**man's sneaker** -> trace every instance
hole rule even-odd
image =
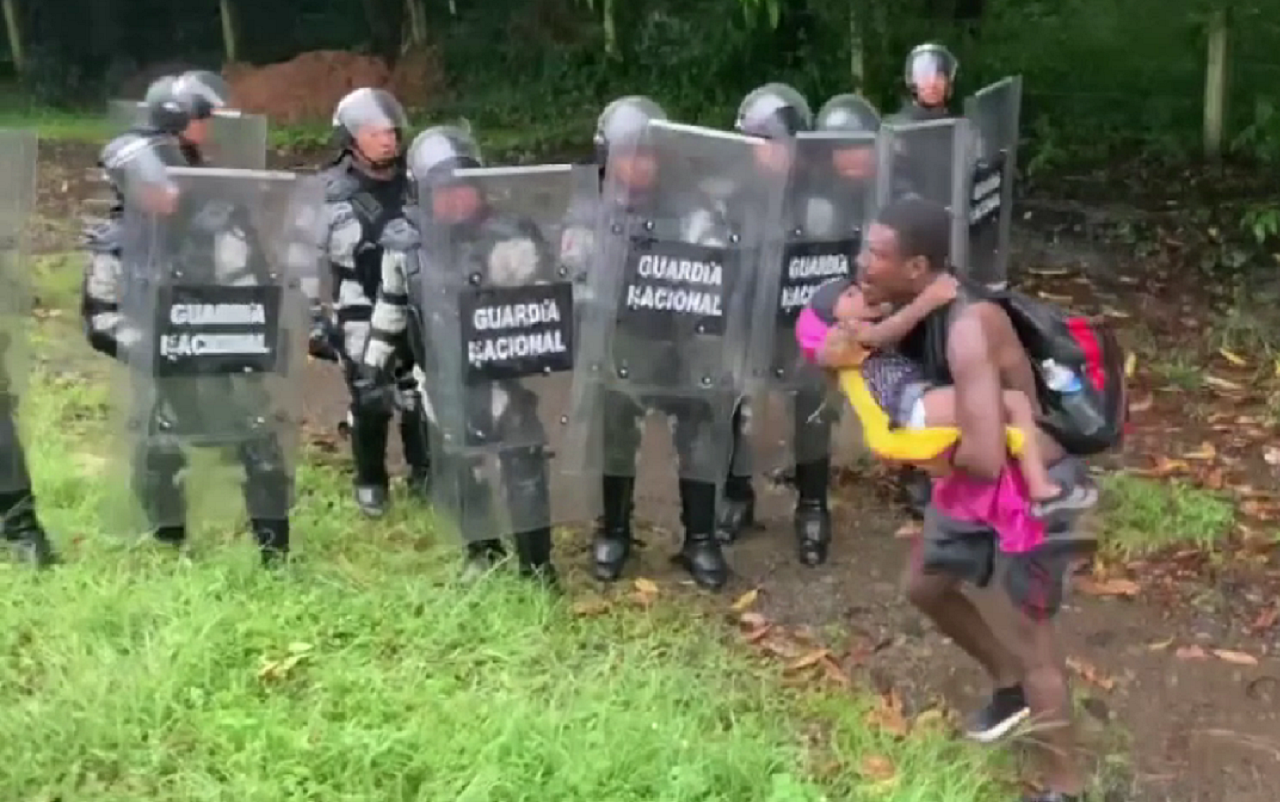
[[[1029,717],[1030,713],[1021,684],[1006,688],[997,689],[986,706],[974,714],[966,726],[966,736],[972,740],[982,743],[992,743],[1002,738]]]
[[[1097,487],[1090,482],[1077,484],[1063,487],[1057,495],[1052,498],[1033,502],[1031,509],[1032,515],[1037,518],[1043,520],[1057,514],[1072,514],[1082,512],[1092,508],[1098,503],[1099,495]]]

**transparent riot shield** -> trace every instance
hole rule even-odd
[[[969,159],[971,127],[965,118],[947,118],[913,123],[885,124],[880,130],[877,143],[878,161],[876,196],[876,208],[911,193],[943,205],[954,214],[951,241],[951,264],[958,266],[967,264],[968,232],[966,222],[954,215],[969,191]]]
[[[574,445],[575,471],[586,476],[635,476],[648,414],[665,417],[678,459],[677,475],[682,479],[720,484],[728,473],[734,405],[746,389],[746,362],[756,287],[777,290],[780,260],[763,258],[782,234],[778,221],[792,155],[789,145],[692,126],[655,121],[635,140],[610,152],[590,278],[592,301],[582,315],[575,419],[598,410],[592,437]]]
[[[302,284],[319,274],[319,234],[325,196],[321,179],[280,172],[169,167],[164,178],[172,203],[155,204],[156,194],[131,186],[122,226],[118,376],[112,399],[116,430],[120,435],[116,469],[108,473],[123,485],[108,493],[110,524],[132,533],[184,526],[190,502],[201,514],[223,511],[241,493],[250,519],[286,519],[292,504],[292,480],[301,409],[299,372],[306,360],[307,306]],[[134,186],[150,179],[142,173],[129,177]]]
[[[831,430],[843,405],[825,374],[801,356],[795,336],[795,322],[815,290],[830,280],[854,277],[864,226],[874,201],[877,163],[875,133],[804,132],[798,136],[782,214],[785,238],[770,258],[780,261],[779,284],[756,297],[750,364],[750,463],[732,466],[734,475],[769,474],[830,456]],[[735,462],[745,448],[735,448]]]
[[[266,168],[266,155],[268,136],[268,122],[266,116],[227,109],[217,109],[209,120],[208,140],[201,149],[210,165],[224,168],[262,170]],[[146,124],[146,106],[142,102],[111,99],[108,103],[108,119],[113,129],[122,130]]]
[[[590,196],[598,191],[593,167],[561,165],[464,169],[418,187],[423,248],[418,282],[425,340],[430,350],[422,366],[425,404],[432,422],[432,491],[436,508],[452,519],[464,540],[473,541],[532,531],[594,516],[595,488],[569,479],[562,468],[571,425],[570,404],[576,356],[574,272],[563,256],[562,242],[574,209],[593,202]]]
[[[974,144],[971,158],[968,275],[976,281],[996,289],[1007,287],[1014,186],[1016,178],[1022,87],[1021,76],[1011,76],[988,86],[965,101],[965,114],[972,128]]]
[[[16,425],[17,408],[25,385],[29,368],[28,337],[32,296],[29,284],[25,227],[36,197],[37,135],[33,130],[3,129],[0,133],[0,187],[4,188],[0,200],[0,493],[26,489],[30,485]]]

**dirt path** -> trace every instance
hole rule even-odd
[[[1280,648],[1276,627],[1253,627],[1257,605],[1239,605],[1239,600],[1262,592],[1246,578],[1223,573],[1212,587],[1192,578],[1153,597],[1100,599],[1077,593],[1059,620],[1077,678],[1075,685],[1087,750],[1100,766],[1109,799],[1149,802],[1271,802],[1280,783]],[[906,519],[862,480],[844,484],[835,494],[837,533],[832,562],[815,570],[796,562],[790,518],[791,493],[758,483],[760,528],[730,550],[736,576],[728,597],[759,587],[758,614],[830,646],[847,673],[900,695],[909,710],[930,707],[939,696],[959,710],[969,710],[986,690],[978,671],[899,599],[897,584],[907,542],[894,536]],[[85,177],[94,157],[91,147],[53,144],[43,145],[39,210],[34,242],[38,252],[73,248],[79,202],[95,190]],[[671,462],[670,445],[649,437],[637,502],[648,545],[628,575],[679,583],[666,559],[676,546],[678,515],[673,480],[662,469]],[[313,363],[305,371],[306,424],[311,434],[330,441],[345,412],[345,393],[334,367]],[[560,555],[562,565],[584,566],[587,559],[585,537]],[[1107,270],[1094,251],[1057,260]],[[999,602],[980,592],[979,602],[999,613]],[[297,168],[298,160],[284,155],[275,166]],[[846,436],[841,460],[856,461]],[[1028,246],[1043,264],[1044,247]]]

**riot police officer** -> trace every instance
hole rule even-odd
[[[213,111],[226,105],[228,90],[221,78],[205,71],[157,79],[145,95],[146,123],[127,131],[106,144],[99,159],[116,198],[107,219],[86,231],[90,258],[83,287],[81,312],[88,341],[95,350],[129,364],[153,346],[150,326],[156,310],[138,306],[141,285],[132,285],[151,266],[129,263],[141,254],[127,248],[148,247],[146,232],[125,232],[126,205],[136,205],[152,216],[169,217],[178,214],[183,202],[177,190],[163,178],[165,167],[199,167],[205,163],[201,149]],[[186,466],[185,456],[169,442],[159,446],[149,438],[154,429],[180,428],[183,421],[198,428],[211,400],[181,396],[160,385],[148,386],[153,377],[142,372],[146,366],[130,364],[143,393],[141,414],[147,419],[137,428],[144,439],[134,445],[131,463],[133,490],[157,541],[179,548],[186,542],[186,507],[180,478]],[[288,553],[290,532],[287,511],[293,489],[278,441],[271,434],[236,444],[247,477],[244,488],[253,531],[266,564]],[[254,261],[246,246],[253,233],[235,230],[235,251]],[[232,231],[207,230],[205,256],[213,246],[208,242]],[[242,282],[253,269],[242,264],[230,266]],[[231,224],[227,214],[221,212],[203,218],[212,225],[215,218]],[[233,401],[229,395],[213,406]]]
[[[25,243],[23,230],[34,200],[38,139],[33,130],[0,130],[0,173],[9,182],[4,188],[8,213],[0,217],[0,279],[5,285],[6,298],[0,299],[0,535],[22,557],[40,568],[55,564],[57,557],[36,514],[36,504],[25,454],[15,419],[25,370],[26,328],[30,297],[21,289],[27,285],[27,276],[19,274],[28,268],[22,257]]]
[[[385,513],[390,482],[386,466],[386,449],[392,413],[361,403],[354,382],[370,336],[370,321],[381,275],[382,233],[386,224],[400,216],[408,188],[402,151],[408,122],[399,101],[382,89],[360,88],[346,95],[338,104],[333,115],[333,132],[340,154],[325,171],[328,219],[327,250],[331,271],[335,325],[313,310],[317,322],[312,334],[312,354],[341,362],[352,398],[349,419],[354,472],[354,495],[360,511],[373,518]],[[429,447],[411,410],[401,409],[400,430],[412,493],[424,495],[429,478]],[[412,357],[407,342],[399,342],[393,368],[403,398],[413,397]]]
[[[740,104],[734,127],[741,133],[774,142],[794,139],[799,132],[811,130],[813,123],[813,115],[809,104],[799,92],[789,85],[770,82],[750,92]],[[742,401],[736,408],[733,421],[734,437],[733,454],[717,524],[717,536],[723,542],[733,542],[744,530],[754,526],[755,495],[751,482],[753,469],[751,440],[752,412],[749,402]],[[808,502],[797,509],[796,530],[808,529],[809,506]],[[778,165],[779,180],[785,181],[790,167],[789,163]],[[815,519],[815,524],[822,528],[823,539],[829,540],[829,525]],[[825,499],[825,475],[822,494]],[[779,160],[784,151],[777,150]],[[758,155],[774,151],[757,151]],[[821,512],[825,516],[825,502]]]
[[[724,586],[729,571],[715,533],[717,493],[716,482],[685,475],[699,459],[696,453],[707,439],[721,436],[711,407],[694,398],[636,398],[605,385],[600,403],[603,411],[605,450],[614,456],[606,456],[602,480],[603,512],[593,539],[593,575],[600,581],[617,581],[630,555],[633,544],[632,523],[636,457],[640,444],[640,425],[647,408],[657,407],[672,420],[674,441],[682,466],[679,488],[684,541],[675,561],[690,573],[697,585],[714,590]],[[598,119],[594,140],[601,168],[608,164],[616,182],[626,191],[603,203],[598,231],[627,230],[631,221],[645,217],[648,194],[654,190],[658,166],[653,155],[635,146],[651,121],[667,120],[666,112],[648,97],[628,96],[610,102]],[[708,215],[701,198],[689,198],[687,217]],[[667,354],[675,343],[638,341],[630,344],[636,348],[659,348]],[[622,266],[595,262],[592,270],[622,270]]]
[[[957,58],[944,46],[933,42],[916,46],[907,56],[904,67],[904,81],[909,94],[902,108],[891,118],[890,122],[915,122],[952,116],[949,106],[959,65]]]
[[[432,497],[437,509],[451,518],[466,543],[470,573],[485,569],[506,553],[499,536],[512,536],[520,574],[554,586],[557,574],[551,560],[555,500],[551,498],[548,437],[539,409],[549,382],[569,386],[569,373],[544,372],[534,365],[502,360],[496,350],[481,358],[478,345],[489,341],[494,310],[528,307],[529,293],[558,282],[567,287],[540,219],[558,226],[569,207],[514,210],[504,206],[513,196],[547,187],[539,168],[514,168],[463,177],[456,171],[482,167],[482,155],[470,133],[452,126],[437,126],[418,135],[409,151],[409,166],[419,197],[418,206],[407,211],[421,221],[421,243],[410,237],[385,243],[407,267],[407,280],[386,276],[393,290],[402,283],[420,330],[423,405],[436,445],[433,455]],[[474,329],[476,318],[491,320],[482,331]],[[376,364],[377,354],[370,350],[364,364]],[[490,181],[502,186],[495,192],[489,191]],[[563,325],[571,332],[572,314]]]

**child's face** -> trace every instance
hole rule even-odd
[[[842,322],[851,320],[856,318],[860,292],[856,284],[851,284],[839,297],[834,309],[834,313],[837,321]]]

